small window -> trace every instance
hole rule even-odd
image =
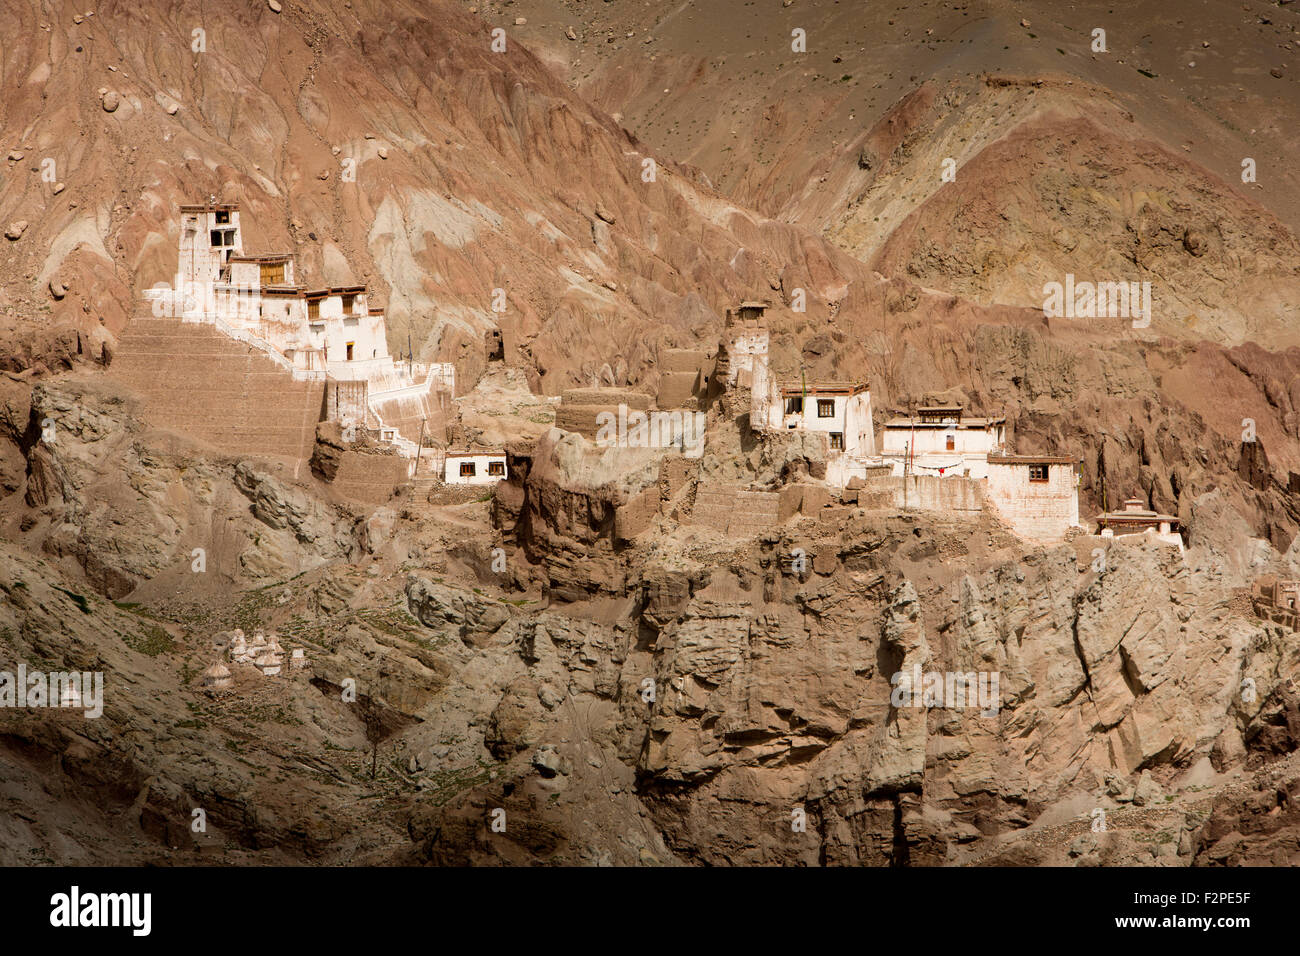
[[[476,473],[476,466],[474,462],[470,461],[460,463],[460,477],[474,477]]]
[[[1043,464],[1029,466],[1029,482],[1048,482],[1048,466]]]
[[[354,342],[348,342],[346,345],[346,361],[352,361],[354,357]]]
[[[223,235],[221,230],[212,230],[210,234],[210,244],[214,247],[221,247],[223,244],[222,235]]]
[[[320,300],[308,300],[307,305],[307,313],[309,321],[318,321],[320,318]]]
[[[820,399],[817,402],[818,418],[830,418],[834,417],[835,411],[835,405],[834,400]]]
[[[799,396],[791,397],[786,400],[786,414],[802,414],[803,410],[803,398]]]
[[[843,433],[829,433],[830,437],[830,448],[833,450],[844,450],[844,440]]]
[[[502,462],[489,462],[488,467],[488,474],[491,476],[505,476],[505,464]]]
[[[215,222],[219,225],[229,224],[230,220],[230,211],[220,210],[215,212]]]
[[[350,313],[354,311],[354,305],[356,296],[351,294],[344,294],[342,297],[342,306],[345,313]]]
[[[946,436],[946,451],[955,451],[955,436],[951,434]]]

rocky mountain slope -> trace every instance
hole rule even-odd
[[[753,4],[742,0],[657,6],[514,0],[473,5],[491,19],[526,13],[525,35],[569,81],[647,142],[698,165],[724,193],[771,216],[818,230],[880,271],[991,302],[1042,308],[1042,285],[1071,273],[1095,281],[1152,281],[1157,324],[1163,333],[1237,344],[1247,339],[1293,345],[1300,301],[1295,252],[1300,216],[1287,130],[1300,121],[1294,62],[1300,53],[1300,17],[1292,6],[1270,2],[1200,4],[1194,11],[1138,2],[1119,11],[1108,3],[1006,3],[997,1],[854,6],[821,0]],[[793,30],[804,31],[805,52],[791,50]],[[1249,183],[1241,178],[1247,157],[1253,171]]]

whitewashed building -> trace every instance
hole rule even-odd
[[[988,477],[988,456],[1002,452],[1005,445],[1005,417],[964,417],[960,405],[920,407],[914,416],[893,418],[884,425],[881,442],[881,456],[893,466],[893,474],[928,474],[942,476]]]
[[[388,351],[385,312],[371,305],[366,284],[312,288],[300,283],[294,253],[246,254],[242,244],[239,204],[210,202],[182,205],[177,274],[174,286],[153,288],[146,293],[156,316],[213,325],[226,334],[258,348],[297,379],[327,379],[335,383],[356,383],[357,390],[335,408],[336,419],[365,427],[382,440],[392,442],[408,459],[417,457],[419,436],[413,433],[420,422],[437,416],[439,403],[431,398],[435,391],[454,392],[454,368],[445,363],[433,365],[395,360]]]
[[[1102,537],[1111,538],[1142,534],[1162,543],[1175,547],[1183,553],[1183,542],[1179,530],[1180,522],[1176,516],[1158,513],[1146,508],[1142,499],[1134,497],[1125,500],[1123,510],[1100,513],[1095,519],[1098,525],[1097,533]]]
[[[1066,457],[994,454],[987,457],[986,499],[1019,537],[1037,541],[1059,540],[1070,528],[1079,527],[1079,475],[1076,462]]]
[[[501,451],[456,450],[446,452],[443,473],[444,484],[481,485],[491,484],[506,479],[508,475],[505,452]]]
[[[869,389],[866,383],[818,383],[814,384],[786,384],[781,386],[782,414],[781,427],[785,429],[803,429],[827,434],[831,453],[841,452],[853,457],[873,456],[875,452],[874,432]]]

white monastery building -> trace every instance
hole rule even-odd
[[[226,334],[257,347],[299,379],[328,379],[335,383],[357,383],[334,408],[336,420],[361,425],[398,447],[408,458],[416,458],[418,434],[403,435],[401,428],[431,417],[434,391],[454,392],[454,366],[395,361],[388,351],[385,312],[370,305],[367,285],[310,288],[299,281],[294,253],[246,255],[241,243],[239,204],[211,202],[180,206],[179,264],[174,289],[156,288],[147,293],[157,316],[174,316],[184,322],[210,323]]]
[[[919,407],[915,416],[894,418],[884,425],[880,453],[893,467],[894,475],[912,474],[951,475],[979,478],[988,477],[988,456],[1002,452],[1005,442],[1005,418],[981,417],[964,417],[960,405]]]

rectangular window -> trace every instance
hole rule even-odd
[[[488,474],[491,476],[505,476],[505,464],[502,462],[490,462],[488,465]]]
[[[219,225],[229,224],[230,220],[230,215],[229,211],[219,211],[221,210],[215,212],[215,222]]]
[[[946,436],[946,451],[955,451],[955,436],[950,434]]]
[[[795,396],[786,399],[786,415],[803,413],[803,397]]]
[[[346,345],[346,361],[352,361],[354,356],[354,343],[349,341]]]
[[[474,462],[470,461],[461,463],[459,472],[461,477],[473,477],[476,473],[476,467]]]
[[[834,417],[835,411],[835,405],[834,400],[820,399],[817,402],[818,418],[830,418]]]
[[[1029,482],[1048,482],[1048,466],[1044,464],[1040,465],[1029,465]]]
[[[342,297],[342,305],[344,313],[347,314],[353,312],[356,296],[351,294],[344,294]]]
[[[281,262],[279,263],[264,263],[260,264],[260,281],[262,286],[277,285],[285,284],[285,263]]]
[[[320,318],[320,300],[308,300],[307,305],[307,312],[309,321],[318,321]]]
[[[223,235],[221,230],[212,230],[210,233],[210,245],[213,247],[221,247],[223,244],[222,235]]]
[[[833,450],[844,450],[844,442],[843,433],[830,433],[830,448]]]

